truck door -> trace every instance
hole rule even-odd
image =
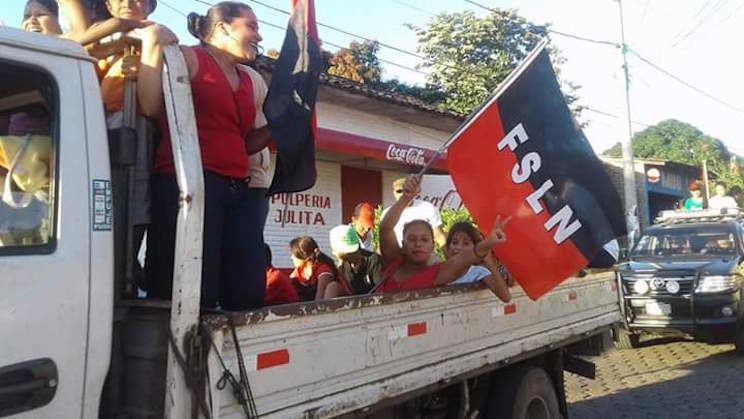
[[[90,271],[90,239],[93,220],[91,212],[86,141],[86,126],[81,77],[81,65],[91,65],[76,58],[32,48],[20,48],[5,44],[0,49],[0,187],[3,198],[0,202],[0,417],[25,418],[70,418],[82,416],[85,387]]]

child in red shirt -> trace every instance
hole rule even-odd
[[[290,251],[294,269],[290,277],[296,288],[300,301],[323,300],[351,294],[345,286],[345,281],[341,281],[333,260],[327,255],[321,252],[315,240],[308,236],[302,236],[294,239],[290,242]]]
[[[299,301],[297,292],[289,278],[286,274],[272,265],[272,255],[269,246],[265,244],[264,246],[266,257],[266,290],[264,304],[265,306],[295,303]]]

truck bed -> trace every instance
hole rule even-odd
[[[611,271],[569,280],[534,303],[518,288],[514,288],[512,302],[504,304],[478,285],[440,288],[416,292],[345,298],[327,302],[271,307],[255,312],[239,313],[232,316],[256,406],[261,417],[300,417],[325,418],[360,411],[389,399],[479,371],[498,368],[531,354],[569,344],[620,320],[615,275]],[[223,374],[217,355],[212,350],[208,360],[214,418],[240,418],[244,415],[229,386],[219,391],[215,385]],[[238,364],[229,318],[224,315],[209,315],[204,319],[212,330],[212,337],[226,366],[238,377]]]

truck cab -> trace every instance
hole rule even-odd
[[[696,339],[713,343],[734,342],[739,353],[744,352],[744,304],[742,300],[742,285],[744,270],[744,250],[743,219],[738,209],[663,212],[656,225],[646,230],[631,252],[629,260],[618,267],[621,294],[621,307],[624,311],[625,325],[617,334],[619,347],[627,348],[636,346],[642,333],[672,334],[692,336]]]
[[[0,176],[3,198],[0,204],[0,322],[0,417],[15,413],[22,417],[96,417],[110,354],[111,328],[99,324],[112,322],[113,311],[112,278],[113,237],[107,138],[102,104],[93,61],[78,44],[52,37],[0,27]]]

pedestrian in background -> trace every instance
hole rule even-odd
[[[361,202],[355,208],[352,216],[351,225],[358,236],[360,248],[372,252],[376,251],[374,243],[374,227],[375,219],[374,208],[368,202]]]
[[[414,220],[424,220],[430,225],[433,230],[435,243],[442,247],[446,244],[446,237],[442,230],[442,221],[438,209],[429,202],[417,199],[412,199],[403,211],[394,227],[394,231],[400,246],[403,240],[403,229],[406,224]],[[400,200],[404,192],[403,188],[407,178],[398,178],[393,183],[393,195],[396,201]],[[382,213],[383,220],[391,207],[387,207]]]

